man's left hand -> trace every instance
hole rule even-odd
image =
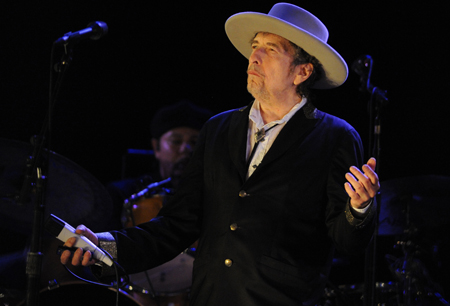
[[[350,172],[345,175],[347,181],[345,184],[345,189],[348,194],[350,198],[350,203],[353,208],[360,209],[366,207],[376,195],[379,189],[380,189],[380,185],[377,173],[375,172],[376,160],[372,156],[366,164],[362,166],[362,171],[354,166],[350,167]]]

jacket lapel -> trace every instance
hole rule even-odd
[[[251,104],[238,110],[234,112],[231,119],[228,137],[228,141],[229,145],[228,148],[230,156],[239,173],[241,177],[242,181],[245,181],[247,171],[246,166],[246,156],[247,136],[249,112],[251,108],[252,102]]]

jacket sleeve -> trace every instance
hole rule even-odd
[[[328,235],[333,241],[338,251],[343,254],[353,254],[362,252],[368,244],[372,236],[374,229],[374,220],[376,209],[376,204],[374,200],[369,209],[361,218],[352,213],[349,198],[343,187],[346,181],[345,174],[349,171],[349,167],[353,165],[361,169],[363,162],[363,156],[361,139],[356,131],[351,127],[346,129],[335,151],[328,176],[327,191],[328,195],[327,212],[327,221]],[[342,203],[346,203],[344,210],[341,209]]]

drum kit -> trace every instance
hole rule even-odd
[[[384,269],[389,273],[375,283],[377,305],[448,305],[445,295],[450,289],[447,278],[449,272],[449,250],[450,178],[444,176],[428,175],[395,179],[382,182],[376,236],[389,242],[389,249],[376,250],[382,258],[377,261],[377,268]],[[17,203],[26,165],[31,149],[30,144],[0,138],[0,227],[2,231],[2,247],[0,255],[0,305],[19,305],[24,296],[17,296],[13,284],[22,285],[20,278],[25,276],[25,253],[33,219],[33,197],[28,197],[24,203]],[[49,162],[49,177],[47,189],[45,215],[54,214],[74,225],[83,224],[98,232],[107,229],[112,204],[105,188],[90,174],[75,163],[53,152],[45,152],[44,157]],[[162,306],[185,306],[189,304],[189,293],[192,280],[192,270],[196,246],[192,247],[165,264],[141,273],[130,275],[128,284],[119,290],[120,305]],[[117,293],[115,289],[96,286],[78,280],[67,272],[59,262],[59,258],[55,251],[58,243],[53,237],[43,237],[44,254],[41,290],[39,296],[44,305],[78,304],[100,299],[109,305],[114,305]],[[133,195],[124,202],[124,226],[142,223],[156,216],[170,191],[164,188],[167,180],[150,185],[139,193]],[[363,305],[364,283],[341,283],[337,285],[330,284],[325,290],[323,305]],[[337,265],[348,271],[347,262],[336,260]],[[8,243],[6,237],[23,239],[22,243],[16,240]],[[17,261],[22,268],[17,270]],[[83,275],[83,270],[75,271]],[[53,282],[53,286],[48,286],[48,282]]]
[[[399,305],[403,306],[416,305],[449,305],[450,284],[448,277],[450,270],[450,259],[448,255],[450,248],[450,238],[448,234],[450,227],[448,219],[450,215],[450,177],[435,175],[405,177],[388,180],[381,183],[381,192],[378,205],[377,245],[375,259],[373,291],[374,300],[366,301],[363,296],[368,293],[365,289],[366,279],[359,283],[351,283],[329,284],[325,290],[323,305],[362,305],[366,306],[377,305]],[[336,283],[343,278],[342,274],[352,272],[352,268],[347,260],[339,260],[332,268],[335,274]],[[368,269],[367,263],[363,263],[359,268]]]
[[[29,237],[33,229],[34,186],[25,201],[19,201],[20,192],[23,184],[27,161],[33,150],[32,145],[24,142],[0,138],[0,228],[2,232],[0,256],[0,305],[24,305],[26,292],[26,259],[30,241]],[[109,230],[109,223],[112,216],[112,201],[105,187],[94,177],[80,166],[57,153],[45,151],[42,158],[49,164],[45,202],[45,219],[52,213],[72,225],[83,224],[95,231]],[[170,261],[153,269],[129,276],[129,282],[119,290],[119,305],[160,306],[184,306],[188,305],[190,287],[192,282],[192,271],[195,252],[195,248],[191,247]],[[69,273],[60,262],[56,249],[61,243],[44,231],[42,237],[42,245],[43,253],[39,300],[42,305],[78,305],[82,302],[90,303],[100,300],[107,305],[114,305],[117,293],[114,288],[106,288],[81,281]],[[159,211],[168,192],[163,186],[166,181],[151,185],[140,193],[129,198],[124,204],[125,219],[123,226],[141,223],[154,217]],[[73,272],[87,279],[93,276],[83,268],[71,267]]]
[[[196,244],[195,244],[171,260],[161,265],[149,270],[139,273],[129,275],[129,283],[125,288],[134,295],[142,296],[149,295],[162,306],[170,305],[175,306],[184,306],[188,305],[190,288],[192,283],[192,273]],[[123,206],[124,213],[122,219],[124,227],[128,227],[138,225],[156,217],[168,196],[172,195],[173,190],[165,187],[171,182],[171,178],[162,181],[149,184],[147,187],[125,200]]]

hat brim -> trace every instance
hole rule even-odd
[[[321,63],[325,72],[325,77],[319,80],[315,83],[314,88],[323,89],[338,87],[346,81],[348,74],[348,68],[346,63],[340,55],[330,46],[318,38],[296,26],[281,19],[261,13],[253,12],[246,12],[233,15],[227,21],[225,25],[225,30],[228,37],[237,50],[247,58],[250,57],[252,50],[250,42],[253,37],[259,32],[266,32],[278,35],[296,44],[310,54],[316,57]]]

